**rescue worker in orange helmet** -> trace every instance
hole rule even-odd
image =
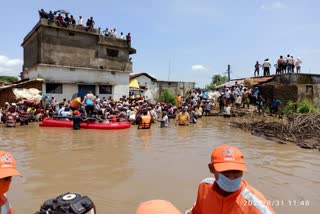
[[[212,214],[210,213],[221,214],[273,214],[274,212],[271,205],[261,193],[249,185],[243,178],[243,172],[247,172],[244,160],[244,155],[235,147],[228,145],[222,145],[215,148],[212,152],[211,157],[211,161],[208,165],[210,172],[214,174],[214,178],[205,178],[199,185],[197,199],[193,207],[185,213],[192,214]]]
[[[0,151],[0,213],[3,214],[14,214],[13,210],[10,205],[5,193],[9,190],[10,185],[12,177],[13,176],[22,176],[16,169],[16,162],[13,156],[8,152],[1,150]]]
[[[149,200],[151,201],[146,201],[141,203],[138,207],[136,211],[136,214],[181,214],[181,212],[173,205],[168,201],[164,200]]]

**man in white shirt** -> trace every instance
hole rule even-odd
[[[108,28],[107,28],[103,31],[104,35],[105,36],[107,36],[105,37],[110,36],[110,33]]]
[[[168,112],[164,111],[162,113],[162,120],[158,120],[160,123],[160,128],[167,128],[168,127],[168,123],[169,119],[167,115],[167,113]]]
[[[117,34],[116,29],[115,27],[113,30],[113,37],[116,38],[117,38]]]
[[[123,32],[121,32],[120,37],[120,39],[124,40],[125,38]]]
[[[265,59],[264,64],[263,62],[264,76],[269,76],[270,74],[270,69],[271,65],[269,61],[269,59]]]
[[[231,107],[232,106],[228,105],[224,107],[224,116],[225,118],[229,118],[231,115]]]
[[[82,16],[79,16],[78,22],[78,26],[79,25],[83,26],[83,20]]]
[[[296,72],[299,73],[300,73],[301,66],[302,60],[301,61],[300,57],[298,57],[295,63],[296,68]]]

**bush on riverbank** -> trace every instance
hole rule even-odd
[[[172,105],[176,105],[176,100],[175,95],[172,94],[166,90],[162,92],[160,96],[160,101],[164,102],[168,102],[172,104]]]
[[[308,101],[304,101],[299,103],[296,103],[290,100],[291,101],[288,101],[287,105],[283,108],[282,112],[287,115],[295,113],[315,113],[319,112],[319,110],[313,106],[313,104]]]

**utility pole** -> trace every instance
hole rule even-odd
[[[169,60],[169,66],[168,79],[169,82],[170,78],[171,66],[170,67],[171,62]]]
[[[227,72],[225,73],[228,73],[228,81],[230,81],[231,65],[229,63],[227,67]]]

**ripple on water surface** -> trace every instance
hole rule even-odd
[[[68,191],[73,191],[88,195],[96,202],[98,213],[133,213],[139,202],[156,198],[162,198],[172,201],[179,209],[184,210],[192,205],[196,197],[198,182],[204,178],[210,176],[207,165],[210,160],[210,153],[215,146],[226,143],[239,147],[244,153],[249,172],[244,175],[245,179],[264,194],[269,200],[309,200],[311,205],[303,209],[292,207],[274,207],[278,213],[317,213],[320,209],[320,159],[319,152],[301,149],[292,144],[282,145],[252,135],[239,129],[231,128],[223,118],[208,117],[200,119],[197,124],[192,124],[187,127],[175,126],[172,120],[169,128],[160,129],[155,123],[150,130],[139,130],[134,126],[129,129],[112,131],[94,130],[84,130],[76,131],[66,128],[43,128],[32,122],[28,127],[19,127],[10,129],[1,127],[0,131],[1,149],[9,150],[14,154],[18,162],[18,166],[24,177],[14,179],[9,195],[17,213],[32,213],[37,210],[43,201]]]

